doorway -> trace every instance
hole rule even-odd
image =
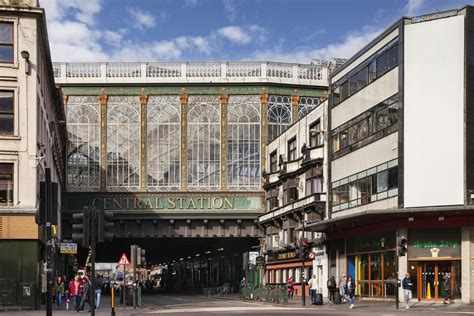
[[[416,283],[418,300],[443,300],[446,294],[445,278],[448,273],[451,273],[451,278],[448,284],[452,298],[459,298],[460,293],[459,289],[460,283],[460,261],[445,260],[447,261],[424,261],[418,262],[417,267],[416,276],[411,276],[416,278]]]

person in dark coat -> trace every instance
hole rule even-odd
[[[349,296],[350,304],[350,305],[351,310],[354,306],[355,285],[355,281],[352,276],[349,275],[347,278],[347,295]]]
[[[84,275],[82,276],[83,284],[83,289],[82,293],[80,306],[79,310],[83,311],[84,310],[84,306],[86,302],[89,304],[89,312],[91,311],[92,307],[90,302],[91,302],[92,285],[89,279],[86,275]]]
[[[329,296],[329,302],[330,304],[334,303],[336,288],[336,281],[334,276],[332,276],[328,279],[327,284],[327,285]]]
[[[448,304],[448,298],[451,302],[451,275],[450,273],[446,273],[445,276],[444,281],[445,295],[443,304]]]

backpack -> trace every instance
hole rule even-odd
[[[327,282],[327,287],[330,288],[334,288],[335,286],[335,281],[334,283],[333,279],[329,279]]]

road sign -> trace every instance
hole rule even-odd
[[[118,265],[130,265],[130,262],[125,253],[123,253],[118,263]]]
[[[62,242],[64,243],[60,243],[60,253],[63,254],[77,254],[77,243],[68,243]]]
[[[260,256],[256,257],[256,266],[259,267],[263,267],[265,264],[265,257],[263,256]]]

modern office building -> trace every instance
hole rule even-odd
[[[44,268],[45,256],[45,234],[34,221],[39,205],[40,182],[45,180],[45,171],[49,168],[52,182],[60,183],[57,198],[60,206],[61,185],[65,179],[65,170],[64,166],[66,142],[65,119],[59,91],[55,88],[44,11],[35,0],[21,0],[17,1],[1,1],[0,8],[0,268],[0,308],[34,308],[39,306],[41,293],[46,291]],[[58,230],[57,237],[61,237]]]
[[[264,240],[262,252],[265,256],[265,283],[273,285],[285,285],[292,275],[296,282],[295,295],[301,296],[302,266],[306,280],[315,273],[320,284],[319,288],[326,292],[327,271],[324,267],[327,263],[321,234],[310,232],[302,233],[304,226],[323,220],[326,216],[327,166],[327,144],[325,140],[327,128],[327,99],[318,106],[302,117],[277,138],[267,145],[267,157],[263,188],[266,192],[266,208],[265,213],[259,216],[259,224],[263,232]],[[304,240],[313,246],[311,251],[317,254],[317,258],[305,258],[300,244]],[[307,286],[306,292],[310,292]]]
[[[357,280],[357,295],[372,298],[393,298],[396,292],[395,281],[398,263],[400,279],[409,271],[415,284],[414,297],[419,300],[440,300],[445,293],[444,280],[446,274],[451,273],[450,287],[454,298],[463,302],[474,302],[474,205],[474,93],[474,6],[399,20],[351,58],[331,75],[328,118],[329,148],[328,176],[329,180],[328,215],[325,220],[308,225],[311,231],[325,233],[328,258],[328,275],[336,276],[345,270]],[[404,236],[408,241],[408,252],[406,256],[397,257],[397,237]]]
[[[147,258],[154,264],[167,264],[171,279],[166,283],[171,287],[220,286],[225,283],[235,284],[242,278],[242,253],[259,244],[258,216],[265,211],[265,194],[262,188],[262,171],[266,163],[263,153],[268,143],[327,98],[328,69],[332,63],[320,62],[304,65],[268,62],[178,63],[55,63],[55,78],[64,95],[69,139],[67,155],[67,192],[64,196],[64,232],[70,235],[71,215],[87,205],[115,212],[115,238],[112,244],[103,244],[105,251],[98,251],[99,260],[110,262],[118,259],[135,242],[147,250]]]

